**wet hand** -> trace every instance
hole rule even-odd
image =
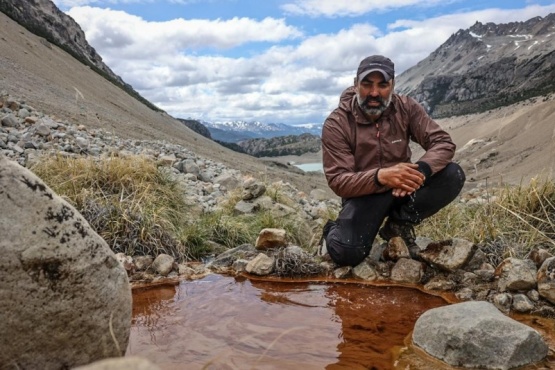
[[[412,194],[424,184],[425,177],[422,173],[418,171],[418,165],[410,163],[401,163],[387,168],[383,168],[378,171],[378,180],[380,183],[393,189],[392,192],[393,196],[402,197]]]

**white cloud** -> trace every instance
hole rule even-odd
[[[294,123],[321,122],[337,104],[341,91],[352,83],[358,63],[365,57],[372,54],[384,54],[394,59],[397,75],[425,58],[458,29],[470,27],[476,21],[502,23],[525,20],[538,15],[545,15],[555,10],[554,6],[531,6],[524,9],[508,10],[495,9],[446,15],[418,21],[410,20],[398,20],[388,26],[385,33],[369,23],[356,23],[335,33],[321,34],[308,37],[282,19],[268,18],[261,20],[234,18],[226,20],[191,20],[177,19],[165,22],[153,22],[119,11],[89,7],[72,8],[69,12],[85,31],[87,38],[111,68],[149,100],[176,117],[216,120],[232,120],[239,119]],[[253,44],[257,43],[266,48],[251,54],[241,53],[242,57],[233,57],[234,53],[225,54],[226,49]]]
[[[331,17],[358,16],[375,11],[383,11],[412,6],[431,6],[439,4],[445,4],[447,0],[430,0],[426,1],[418,0],[391,0],[387,1],[359,0],[340,1],[336,0],[297,0],[291,3],[287,3],[282,6],[283,10],[290,14],[299,15],[306,15],[312,17],[320,17],[318,16]]]

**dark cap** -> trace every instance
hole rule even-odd
[[[393,79],[395,74],[394,69],[394,64],[389,58],[379,55],[374,55],[366,58],[362,60],[358,68],[357,73],[357,80],[360,82],[369,74],[376,71],[381,73],[386,81]]]

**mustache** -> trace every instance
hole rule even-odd
[[[385,104],[385,100],[380,97],[379,96],[374,98],[375,97],[367,96],[362,103],[362,105],[366,105],[371,102],[378,102],[383,105]]]

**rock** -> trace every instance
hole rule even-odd
[[[534,309],[534,305],[532,302],[526,295],[522,294],[517,294],[513,296],[512,308],[516,311],[518,312],[525,313],[532,311]]]
[[[486,255],[481,249],[477,248],[473,254],[469,262],[466,264],[465,269],[468,271],[472,271],[479,270],[484,263],[486,263]]]
[[[522,260],[514,258],[507,258],[495,269],[495,276],[499,278],[498,285],[499,291],[504,292],[508,290],[514,291],[519,290],[528,290],[536,288],[536,278],[537,270],[534,264],[531,260]]]
[[[451,240],[428,244],[425,250],[420,252],[420,257],[425,261],[443,270],[453,272],[463,267],[472,257],[476,248],[474,244],[465,240],[456,238]]]
[[[173,265],[175,261],[174,257],[170,256],[166,254],[159,254],[154,260],[151,266],[154,271],[163,276],[167,276],[172,270],[173,269]]]
[[[502,312],[503,312],[507,314],[509,313],[512,305],[512,302],[513,298],[511,294],[507,293],[498,293],[500,294],[495,294],[493,297],[493,304]]]
[[[274,248],[285,247],[287,244],[287,237],[285,229],[266,228],[261,230],[255,242],[255,246],[257,250],[264,250]]]
[[[231,249],[230,249],[225,252],[220,254],[213,260],[207,264],[207,268],[218,267],[230,267],[235,260],[242,259],[249,259],[256,256],[257,252],[254,246],[250,244],[243,244],[239,246]]]
[[[537,268],[541,267],[545,260],[553,256],[550,252],[542,248],[536,247],[534,247],[530,252],[528,258],[533,261]]]
[[[310,197],[318,201],[322,201],[328,199],[329,199],[329,197],[325,190],[319,189],[312,189],[310,193]]]
[[[137,357],[127,357],[123,358],[112,358],[94,362],[88,365],[76,367],[72,370],[161,370],[158,366],[146,359]]]
[[[352,267],[350,266],[343,266],[333,270],[333,274],[335,278],[340,279],[348,277],[351,273],[352,271]]]
[[[272,274],[273,270],[275,259],[274,257],[270,257],[260,252],[253,260],[249,261],[245,269],[249,273],[262,276]]]
[[[229,171],[225,171],[225,172],[216,177],[213,181],[215,183],[221,184],[228,191],[236,189],[240,184],[240,180],[235,172]]]
[[[265,193],[266,189],[265,185],[251,178],[245,181],[243,185],[243,190],[242,199],[245,200],[249,200],[257,198],[261,196]]]
[[[382,254],[384,260],[398,261],[402,258],[410,258],[410,254],[408,249],[405,243],[401,237],[392,237],[388,242]]]
[[[474,296],[474,291],[470,288],[466,287],[459,290],[459,291],[455,293],[455,296],[460,300],[464,301],[468,301],[472,300]]]
[[[239,273],[245,271],[246,271],[246,267],[249,261],[244,259],[239,259],[235,261],[234,261],[232,265],[232,269],[237,273]]]
[[[446,277],[441,275],[437,275],[430,279],[430,281],[423,286],[427,290],[437,290],[446,291],[454,289],[456,287],[456,283]]]
[[[508,369],[533,363],[544,359],[548,353],[548,346],[539,333],[535,330],[527,326],[505,316],[491,304],[487,302],[465,302],[429,310],[419,317],[415,325],[413,333],[413,342],[431,355],[444,361],[453,366],[470,367],[477,367],[489,369]]]
[[[242,200],[235,205],[234,209],[234,213],[238,215],[243,214],[250,214],[254,213],[259,210],[260,206],[258,204],[254,203],[246,202]]]
[[[424,274],[424,267],[422,263],[411,259],[403,258],[398,260],[396,264],[393,266],[390,279],[397,282],[410,283],[416,284],[420,282]]]
[[[364,280],[375,280],[378,278],[378,274],[376,270],[371,266],[370,266],[366,260],[365,260],[352,269],[352,275],[356,278]]]
[[[129,273],[133,273],[135,269],[135,264],[134,266],[133,260],[131,256],[126,256],[125,253],[117,253],[115,256],[117,260],[124,269]]]
[[[134,262],[136,270],[140,271],[144,271],[145,270],[151,266],[154,259],[152,256],[148,255],[144,256],[135,256],[134,258]]]
[[[555,257],[551,257],[546,259],[539,270],[537,274],[537,279],[538,289],[539,295],[553,304],[555,304]]]
[[[2,317],[2,333],[0,340],[0,365],[15,364],[22,369],[56,369],[69,368],[105,358],[121,356],[125,353],[129,339],[131,316],[131,292],[126,271],[120,265],[105,241],[96,234],[82,216],[68,203],[57,195],[30,171],[0,156],[0,202],[2,210],[0,217],[0,283],[0,310]]]
[[[0,119],[1,125],[2,126],[9,127],[13,127],[17,128],[19,126],[19,122],[16,117],[12,114],[8,114],[4,116],[3,116],[1,120]]]

